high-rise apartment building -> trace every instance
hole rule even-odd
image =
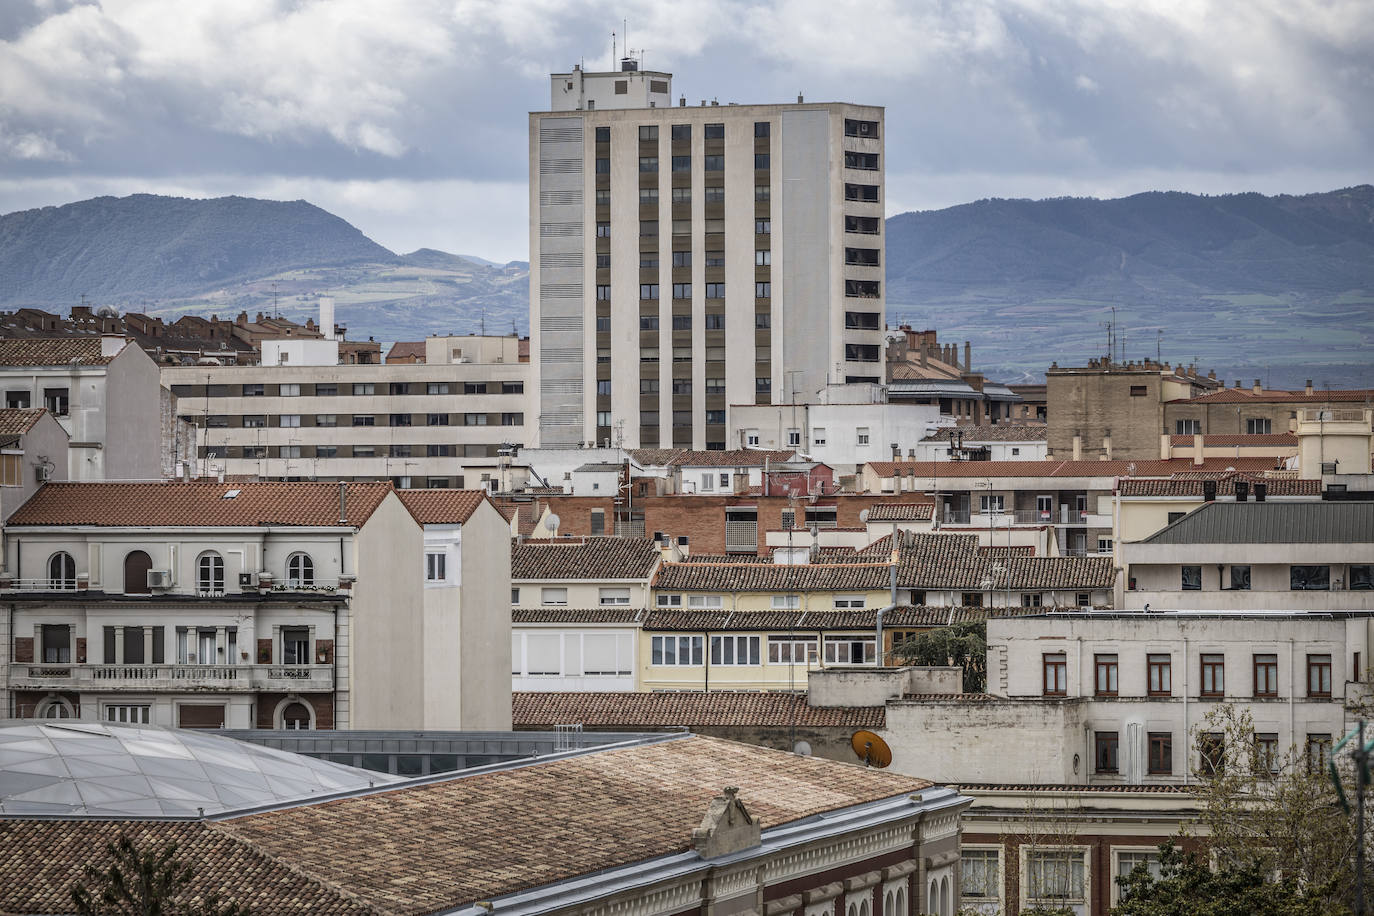
[[[560,447],[592,442],[635,447],[726,448],[728,405],[782,403],[810,397],[829,382],[883,382],[883,108],[837,103],[747,105],[673,102],[670,73],[642,70],[628,58],[617,72],[552,74],[550,111],[530,113],[531,363],[539,445]]]

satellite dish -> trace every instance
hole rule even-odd
[[[812,755],[812,749],[810,745],[807,741],[802,740],[797,742],[794,747],[794,753],[799,756],[808,757]]]
[[[556,532],[561,522],[561,520],[557,514],[551,514],[544,519],[544,527],[550,532]]]
[[[119,317],[119,312],[112,306],[106,305],[98,308],[95,314],[99,317],[106,318],[115,318]]]
[[[868,766],[876,768],[885,768],[890,765],[892,758],[892,753],[886,742],[879,736],[871,731],[861,730],[853,734],[851,741],[851,747],[859,758]]]
[[[870,514],[870,510],[866,508],[861,510],[859,514],[859,519],[861,522],[866,524],[869,518]]]

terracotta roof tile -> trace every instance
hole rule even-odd
[[[650,540],[624,537],[565,538],[528,541],[512,545],[512,580],[611,579],[648,579],[661,557],[660,549]]]
[[[511,614],[512,624],[634,624],[647,613],[645,609],[624,607],[573,608],[550,607],[537,608],[513,608]]]
[[[832,810],[918,791],[932,784],[910,776],[692,735],[649,745],[608,750],[313,805],[303,805],[218,823],[218,828],[262,853],[386,913],[417,914],[459,906],[633,862],[686,851],[702,814],[723,785],[739,786],[741,801],[770,828]]]
[[[28,432],[47,410],[43,408],[0,408],[0,435],[22,435]]]
[[[684,450],[668,448],[646,449],[631,449],[625,450],[625,454],[642,467],[666,467],[674,457],[680,454]]]
[[[656,609],[647,613],[642,628],[646,631],[681,632],[726,631],[732,632],[833,631],[874,630],[877,623],[877,607],[861,609],[789,611],[744,611]],[[1019,607],[990,609],[965,607],[899,606],[884,614],[884,627],[939,627],[954,623],[975,622],[994,617],[1030,616],[1046,613],[1045,607]]]
[[[796,451],[745,449],[735,450],[685,450],[680,452],[671,459],[669,464],[682,467],[763,467],[766,463],[774,465],[796,460]]]
[[[426,341],[398,341],[393,344],[385,357],[387,362],[403,358],[408,359],[417,358],[423,361],[426,356]]]
[[[340,524],[340,484],[317,482],[259,482],[172,481],[140,483],[100,482],[61,482],[44,484],[9,520],[7,525],[86,525],[110,527],[153,526],[196,527],[254,526],[268,524],[331,528]],[[389,482],[355,482],[346,484],[346,525],[361,527],[393,489]]]
[[[721,564],[665,563],[660,568],[655,584],[660,591],[716,591],[865,590],[886,588],[889,580],[888,564],[861,563],[827,564]]]
[[[800,727],[884,728],[885,706],[825,708],[810,707],[805,696],[781,692],[676,691],[651,693],[519,692],[513,693],[513,719],[516,729],[548,729],[554,725],[581,723],[584,727],[638,729],[721,727],[780,727],[795,724]]]
[[[1289,446],[1296,447],[1298,443],[1297,435],[1289,433],[1275,433],[1271,434],[1228,434],[1206,435],[1202,437],[1204,441],[1204,450],[1208,447],[1238,446],[1243,447]],[[1169,444],[1176,446],[1191,446],[1196,438],[1192,435],[1172,435]]]
[[[1066,461],[1051,459],[1031,461],[1014,461],[868,462],[867,467],[880,477],[904,476],[914,472],[916,477],[961,478],[1018,477],[1068,477],[1161,476],[1195,467],[1191,458],[1159,460]],[[1203,468],[1221,470],[1227,469],[1261,471],[1271,468],[1274,462],[1271,457],[1205,458]]]
[[[1163,497],[1167,496],[1203,498],[1205,476],[1180,477],[1170,478],[1137,478],[1121,480],[1116,491],[1123,497]],[[1246,480],[1249,484],[1249,491],[1252,499],[1254,492],[1254,483],[1259,482],[1266,484],[1267,496],[1304,496],[1319,497],[1321,493],[1321,481],[1292,478],[1267,478],[1250,475],[1228,475],[1217,481],[1217,493],[1221,496],[1234,496],[1236,480]]]
[[[72,337],[68,338],[54,338],[0,339],[0,366],[64,366],[74,364],[92,366],[108,364],[114,357],[102,355],[102,345],[100,337]]]
[[[1251,388],[1227,388],[1189,399],[1179,399],[1168,402],[1177,404],[1238,403],[1316,403],[1339,402],[1374,402],[1374,389],[1324,390],[1315,390],[1309,395],[1303,390],[1288,390],[1264,389],[1256,395]]]
[[[461,524],[467,522],[480,505],[488,499],[484,490],[435,489],[403,489],[397,491],[397,495],[419,524]]]
[[[884,521],[930,521],[933,513],[933,503],[903,503],[882,501],[874,504],[868,510],[868,523]]]
[[[1047,441],[1047,424],[983,424],[981,425],[960,425],[952,427],[943,427],[920,441],[927,442],[938,442],[951,441],[956,434],[962,436],[964,443],[989,442],[1014,442]]]

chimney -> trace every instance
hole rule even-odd
[[[1305,382],[1305,387],[1304,391],[1305,395],[1310,396],[1313,394],[1313,383],[1311,379],[1307,379]]]
[[[1261,380],[1256,378],[1253,383],[1252,390],[1253,395],[1259,395],[1262,393]]]
[[[347,520],[346,509],[346,483],[343,481],[339,481],[338,488],[339,516],[338,521],[340,525],[345,525]]]
[[[966,340],[964,343],[964,370],[969,373],[973,372],[971,360],[971,342]]]
[[[1249,485],[1248,481],[1242,478],[1237,478],[1233,480],[1235,501],[1239,503],[1248,501]]]
[[[1204,438],[1202,434],[1195,434],[1193,437],[1193,463],[1196,467],[1204,465]]]
[[[1258,481],[1254,484],[1254,494],[1256,502],[1265,502],[1267,494],[1267,483]]]
[[[1236,379],[1234,386],[1236,389],[1240,389],[1243,387],[1240,379]]]
[[[1214,480],[1203,480],[1203,489],[1204,501],[1210,503],[1215,502],[1217,493],[1217,482]]]
[[[1082,436],[1077,434],[1073,436],[1072,445],[1072,461],[1082,461],[1082,447],[1083,443]]]

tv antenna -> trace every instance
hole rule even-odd
[[[277,281],[275,279],[272,284],[273,294],[273,314],[274,318],[279,318],[278,293]]]

